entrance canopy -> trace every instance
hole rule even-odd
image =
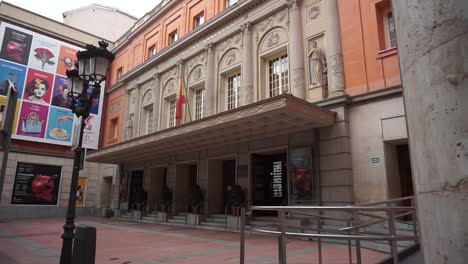
[[[186,123],[179,126],[159,131],[88,153],[87,161],[120,164],[131,162],[151,160],[176,154],[185,153],[213,147],[250,141],[321,127],[332,126],[335,122],[335,113],[293,96],[285,94],[257,102],[231,110],[223,112],[198,120]]]

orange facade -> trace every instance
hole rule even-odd
[[[118,80],[118,72],[121,68],[122,75],[142,63],[151,56],[151,50],[154,46],[156,52],[158,52],[166,47],[170,44],[170,34],[176,32],[178,40],[190,32],[195,28],[195,19],[202,14],[205,22],[226,8],[226,0],[179,0],[179,2],[163,12],[141,29],[137,33],[133,35],[119,48],[115,52],[116,57],[110,68],[109,79],[110,87]]]
[[[390,45],[388,27],[388,19],[391,18],[391,0],[339,0],[339,9],[341,32],[346,88],[346,93],[351,96],[386,88],[396,86],[401,84],[397,47]]]

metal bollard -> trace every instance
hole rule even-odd
[[[96,228],[91,226],[81,225],[77,226],[73,246],[72,264],[95,264],[96,244]]]

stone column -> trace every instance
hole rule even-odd
[[[123,128],[124,136],[123,134],[124,140],[130,140],[131,138],[128,131],[128,122],[130,115],[131,94],[131,89],[127,89],[125,90],[126,98],[126,104],[125,119],[123,124],[124,130]],[[133,130],[132,133],[133,135]]]
[[[327,60],[327,70],[328,78],[327,76],[328,86],[328,97],[343,95],[345,87],[344,76],[343,56],[342,53],[339,17],[338,7],[337,0],[329,0],[325,2],[327,18],[326,44]]]
[[[295,96],[302,99],[305,99],[304,59],[303,44],[302,26],[301,11],[299,4],[300,0],[289,0],[288,4],[289,6],[289,15],[290,47],[289,52],[290,50],[289,58],[290,56],[290,76],[293,78],[290,82],[290,92]]]
[[[240,106],[249,104],[253,103],[254,99],[253,82],[253,61],[252,52],[253,48],[252,45],[252,41],[251,26],[249,22],[241,25],[241,29],[243,33],[242,36],[242,61],[241,76],[242,84],[240,94]]]
[[[214,44],[210,43],[206,45],[207,55],[206,80],[205,78],[205,101],[204,116],[209,116],[215,113],[215,104],[214,100],[215,88],[215,59]]]
[[[464,0],[412,0],[400,1],[393,1],[397,33],[398,46],[410,144],[410,151],[417,203],[417,210],[422,240],[422,248],[426,264],[443,263],[458,264],[467,263],[468,253],[468,85],[468,2]]]
[[[136,101],[135,102],[135,111],[133,121],[133,138],[138,137],[140,134],[140,128],[141,122],[140,118],[141,108],[141,85],[139,84],[137,84],[135,90],[136,95],[135,96]]]
[[[161,77],[159,73],[155,73],[153,77],[152,98],[153,96],[153,127],[152,131],[154,132],[159,130],[158,124],[159,118],[160,120],[159,114],[160,96],[159,98],[161,88],[160,85],[160,81]]]

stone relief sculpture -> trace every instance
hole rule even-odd
[[[325,58],[320,50],[317,46],[317,42],[316,41],[312,41],[312,48],[308,55],[309,59],[309,68],[310,84],[313,86],[325,85],[326,83],[326,63]]]
[[[129,119],[127,120],[126,129],[127,140],[133,139],[132,138],[133,127],[133,123],[132,116],[133,118],[133,113],[132,112],[129,116]]]

